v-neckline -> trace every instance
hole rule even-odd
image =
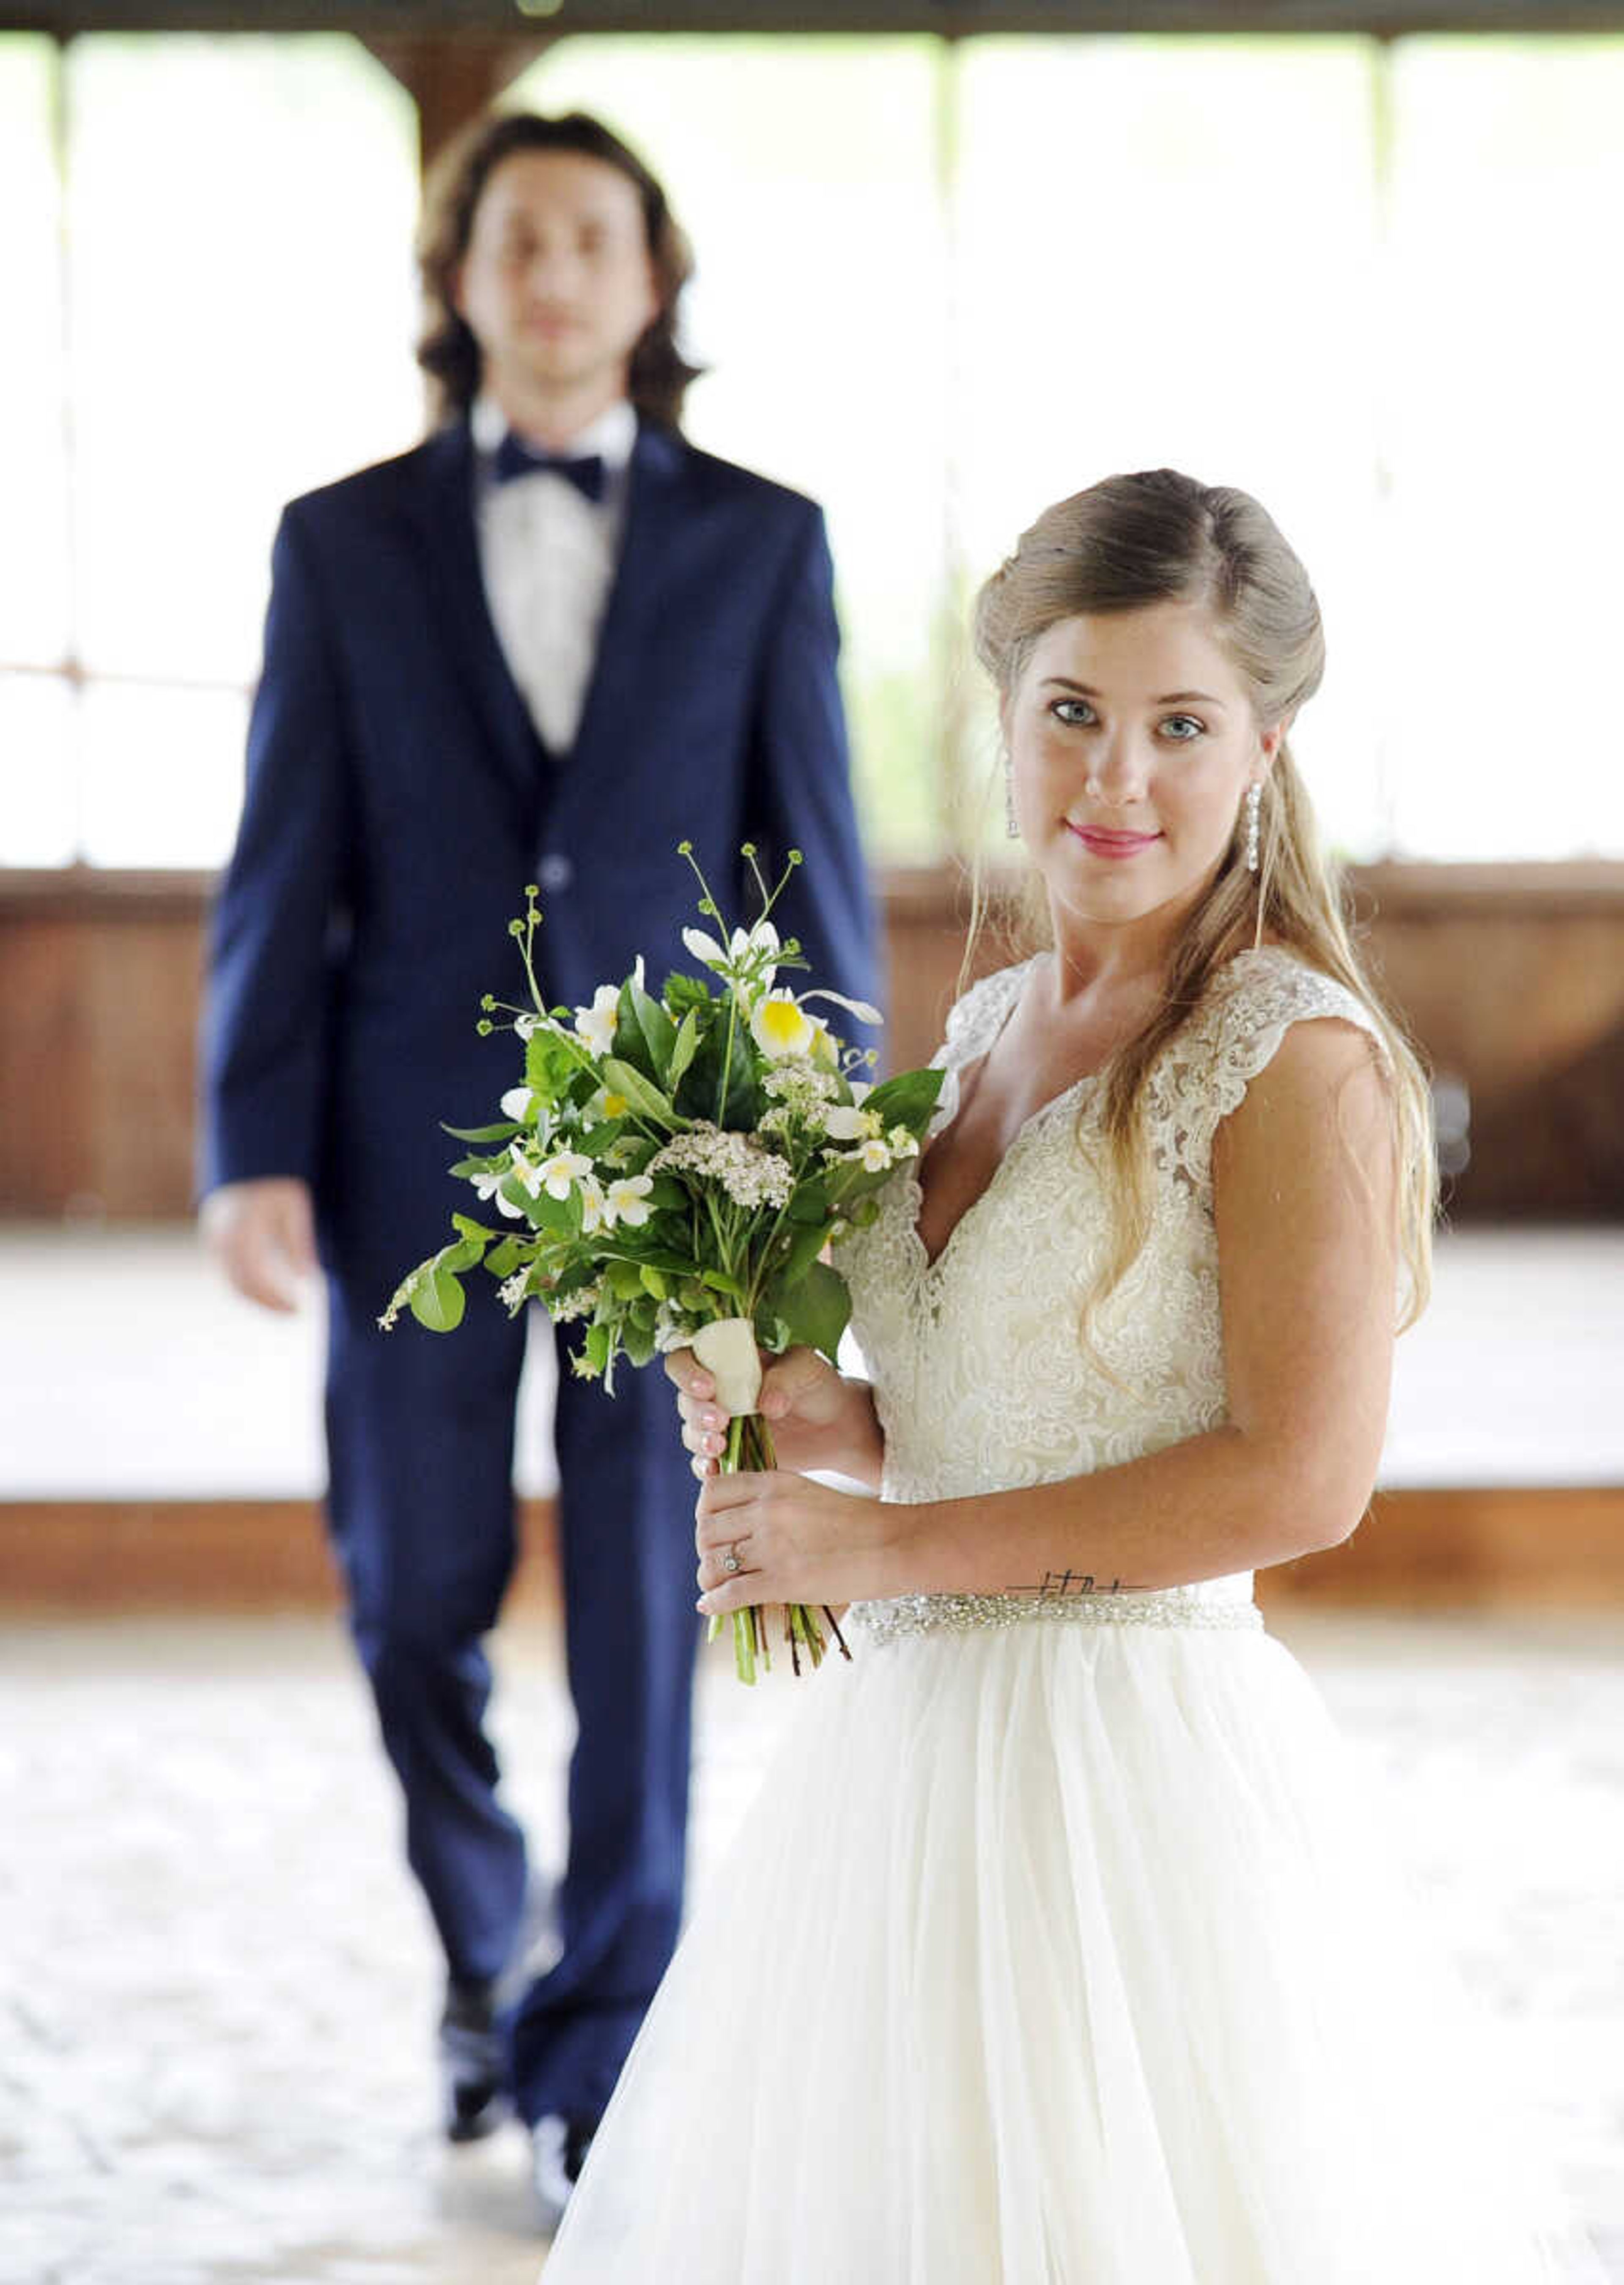
[[[920,1174],[922,1158],[908,1162],[906,1171],[908,1207],[906,1229],[920,1264],[922,1279],[933,1278],[948,1258],[965,1223],[977,1214],[995,1190],[1006,1168],[1040,1120],[1100,1078],[1098,1070],[1082,1075],[1035,1107],[1022,1122],[981,1190],[961,1212],[934,1256],[929,1252],[917,1228],[924,1197]],[[988,1044],[966,1069],[983,1067],[996,1047],[1021,1000],[1025,977],[1040,955],[1034,955],[1017,970],[1018,980]],[[964,1105],[961,1099],[939,1133],[945,1133]],[[962,1075],[958,1066],[950,1064],[956,1080]]]

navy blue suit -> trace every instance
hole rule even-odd
[[[331,1307],[327,1392],[331,1524],[386,1745],[404,1789],[408,1854],[459,1981],[495,1978],[516,1940],[527,1875],[523,1837],[496,1798],[497,1764],[482,1725],[490,1678],[480,1639],[495,1621],[514,1561],[512,1426],[523,1335],[482,1291],[453,1337],[374,1323],[402,1270],[443,1242],[450,1209],[468,1205],[438,1124],[481,1125],[519,1072],[514,1040],[475,1035],[480,995],[517,1000],[522,979],[506,928],[530,879],[542,886],[537,974],[548,1002],[583,1003],[644,954],[652,983],[687,961],[679,940],[697,894],[675,845],[686,837],[732,919],[749,916],[738,844],[754,838],[769,866],[793,844],[806,856],[773,917],[805,946],[820,982],[875,997],[874,925],[850,796],[828,547],[815,505],[645,423],[635,446],[623,546],[574,751],[545,752],[500,653],[480,577],[468,428],[458,422],[411,452],[292,503],[280,523],[239,837],[216,903],[206,1053],[203,1188],[257,1176],[301,1176],[312,1185]],[[561,1370],[556,1431],[569,1676],[580,1726],[569,1776],[569,1853],[561,1895],[563,1957],[522,2003],[514,2029],[515,2093],[525,2118],[600,2110],[676,1940],[682,1888],[694,1645],[693,1485],[663,1374],[624,1372],[613,1400]]]

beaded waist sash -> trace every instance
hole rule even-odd
[[[1253,1601],[1206,1597],[1196,1585],[1155,1590],[1066,1591],[1058,1590],[1027,1595],[917,1594],[852,1605],[850,1616],[876,1645],[935,1630],[965,1631],[1032,1622],[1093,1625],[1125,1625],[1259,1629],[1263,1615]]]

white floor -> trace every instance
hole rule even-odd
[[[295,1318],[275,1318],[236,1300],[215,1276],[187,1228],[98,1229],[0,1224],[0,1499],[150,1496],[315,1496],[323,1482],[319,1421],[320,1297]],[[1624,1229],[1458,1232],[1440,1241],[1433,1307],[1399,1347],[1392,1423],[1381,1475],[1388,1486],[1624,1483]],[[524,1491],[552,1489],[550,1342],[534,1340],[521,1409],[518,1477]],[[407,1323],[392,1339],[431,1339]]]
[[[435,2137],[428,2061],[435,1971],[424,1917],[398,1862],[396,1809],[360,1683],[336,1621],[0,1622],[0,2280],[30,2285],[534,2285],[543,2252],[516,2131],[456,2153]],[[1518,2112],[1551,2155],[1571,2207],[1624,2283],[1624,1620],[1440,1621],[1294,1615],[1278,1627],[1385,1788],[1419,1913],[1457,1962],[1480,2014],[1498,2025]],[[496,1714],[509,1793],[543,1863],[557,1860],[569,1721],[552,1631],[530,1624],[503,1630]],[[713,1880],[796,1687],[781,1673],[755,1693],[738,1688],[718,1645],[702,1684],[694,1811],[694,1889]]]

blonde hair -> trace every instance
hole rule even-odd
[[[1013,692],[1040,635],[1062,619],[1175,601],[1198,605],[1248,688],[1259,727],[1288,724],[1321,683],[1325,651],[1318,603],[1303,567],[1267,512],[1248,493],[1162,470],[1112,477],[1046,509],[979,593],[972,618],[976,654],[1005,699]],[[1087,1301],[1084,1333],[1145,1245],[1152,1205],[1142,1117],[1147,1081],[1158,1056],[1195,1012],[1229,960],[1267,938],[1353,992],[1369,1011],[1385,1053],[1394,1117],[1398,1249],[1405,1275],[1400,1330],[1418,1317],[1428,1296],[1437,1181],[1428,1087],[1413,1042],[1367,972],[1351,937],[1339,877],[1322,852],[1308,795],[1283,737],[1259,794],[1258,873],[1245,868],[1240,828],[1178,945],[1161,1002],[1148,1024],[1113,1055],[1099,1096],[1116,1210],[1115,1242]],[[978,863],[965,972],[978,933],[983,899]],[[1041,893],[1026,900],[1033,934],[1044,907]]]

